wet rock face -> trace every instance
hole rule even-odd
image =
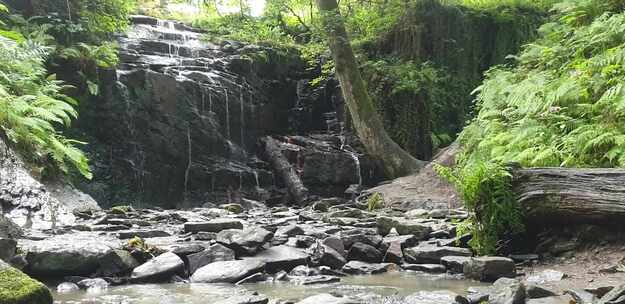
[[[116,70],[102,73],[102,92],[100,101],[86,106],[81,112],[81,126],[95,139],[90,141],[95,157],[100,150],[109,152],[112,163],[104,158],[96,160],[103,171],[96,170],[96,182],[85,187],[101,202],[112,202],[115,198],[105,193],[110,184],[124,185],[131,191],[140,191],[137,195],[156,204],[179,202],[185,194],[219,191],[225,193],[238,188],[251,193],[258,186],[271,186],[272,178],[265,164],[258,161],[256,144],[258,137],[288,131],[288,115],[296,100],[296,81],[303,66],[298,57],[266,47],[229,43],[221,45],[200,41],[202,35],[179,23],[145,22],[154,19],[137,17],[127,35],[119,39],[121,63]],[[114,179],[106,179],[102,173],[111,167]],[[94,120],[97,125],[89,126]]]

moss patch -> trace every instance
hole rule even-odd
[[[9,267],[3,269],[0,263],[0,303],[7,304],[49,304],[53,303],[53,299],[49,289],[41,283],[29,277],[20,271],[16,269]]]

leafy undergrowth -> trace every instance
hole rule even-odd
[[[27,158],[35,163],[45,165],[51,163],[66,173],[71,168],[76,168],[87,178],[91,177],[86,156],[74,146],[77,142],[66,138],[58,131],[64,126],[69,126],[71,122],[78,114],[74,108],[76,101],[61,92],[67,87],[62,82],[55,79],[54,75],[48,75],[44,65],[46,57],[50,49],[32,42],[13,43],[0,41],[0,110],[0,134],[3,134],[20,149]]]
[[[464,150],[455,169],[438,168],[441,173],[457,185],[464,197],[468,208],[476,213],[464,226],[473,232],[472,246],[480,253],[491,253],[497,249],[497,240],[502,234],[519,232],[522,215],[511,193],[510,186],[511,177],[503,164],[514,162],[526,167],[547,166],[586,167],[625,167],[625,87],[625,17],[623,1],[584,0],[580,1],[565,1],[554,6],[555,19],[539,28],[540,39],[526,46],[519,55],[513,58],[516,62],[514,66],[500,66],[490,70],[485,81],[477,90],[476,108],[480,112],[459,137]]]

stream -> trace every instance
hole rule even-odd
[[[429,291],[446,290],[465,295],[467,288],[474,286],[484,286],[484,283],[456,278],[448,275],[442,275],[436,276],[413,272],[392,272],[383,274],[348,276],[343,278],[339,283],[308,285],[297,285],[285,282],[265,282],[239,285],[221,284],[182,283],[130,285],[109,287],[107,290],[86,292],[82,291],[65,294],[54,293],[55,303],[64,304],[82,303],[87,304],[124,304],[128,303],[137,304],[204,304],[228,299],[235,295],[251,291],[264,295],[271,299],[279,299],[291,301],[297,301],[307,297],[323,293],[332,292],[343,295],[374,299],[389,296],[405,296],[420,291]]]

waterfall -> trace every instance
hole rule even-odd
[[[230,126],[229,107],[229,101],[228,92],[227,88],[224,88],[225,95],[225,99],[226,125],[226,135],[228,140],[230,140],[231,137],[230,132]]]
[[[256,187],[256,188],[260,188],[259,178],[258,171],[256,170],[254,170],[253,173],[255,179]]]
[[[209,107],[209,113],[212,113],[213,111],[213,106],[211,90],[212,89],[208,88]]]
[[[241,85],[240,88],[240,101],[239,99],[240,105],[240,138],[241,136],[240,143],[242,148],[245,149],[244,131],[245,125],[244,112],[243,85]]]
[[[362,185],[362,181],[361,166],[360,161],[358,157],[357,153],[351,151],[347,151],[347,153],[351,156],[354,161],[356,166],[358,183],[359,186]]]
[[[187,151],[188,155],[187,162],[187,166],[185,170],[184,181],[184,195],[186,199],[186,197],[188,190],[188,184],[189,174],[191,166],[192,158],[191,136],[190,131],[190,127],[188,124],[187,129]]]
[[[239,189],[240,191],[243,187],[243,171],[241,171],[243,170],[239,171]]]
[[[201,110],[200,114],[204,115],[203,114],[205,111],[205,90],[206,88],[202,86],[200,86],[201,98]]]

